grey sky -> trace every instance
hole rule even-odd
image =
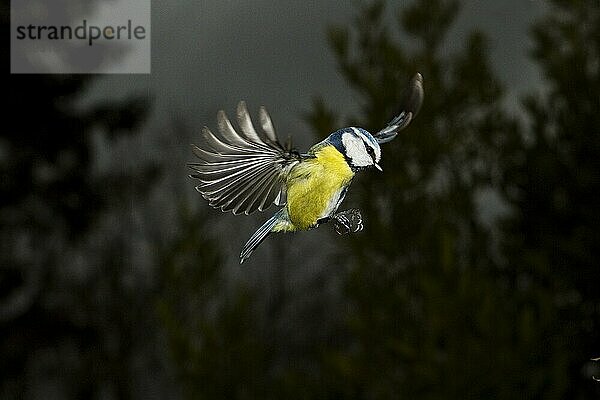
[[[133,91],[149,91],[156,96],[153,123],[169,118],[185,117],[192,125],[213,125],[217,109],[223,108],[232,113],[239,99],[245,99],[253,111],[263,104],[269,109],[280,132],[301,136],[304,127],[299,114],[309,109],[311,96],[321,94],[329,104],[345,114],[356,109],[353,93],[338,71],[324,35],[327,25],[353,23],[354,2],[334,0],[312,1],[233,0],[199,1],[166,0],[152,3],[152,74],[148,76],[104,76],[97,80],[91,92],[92,98],[119,97]],[[511,95],[531,89],[540,83],[538,72],[527,58],[529,24],[543,12],[543,1],[512,0],[499,2],[492,0],[471,0],[465,2],[448,48],[459,48],[466,32],[475,27],[483,29],[491,39],[493,64],[500,76],[512,89]],[[391,2],[387,10],[396,12],[396,5]]]

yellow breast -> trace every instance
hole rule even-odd
[[[319,219],[335,211],[340,194],[345,187],[350,184],[354,174],[341,153],[334,146],[325,146],[315,151],[315,158],[306,160],[299,164],[291,171],[287,181],[287,207],[289,218],[297,229],[304,230],[313,227]]]

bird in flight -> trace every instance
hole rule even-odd
[[[197,180],[196,188],[212,207],[238,214],[250,214],[257,210],[263,211],[273,204],[282,207],[254,233],[243,247],[240,256],[240,263],[244,262],[269,234],[275,232],[289,232],[312,229],[328,222],[332,223],[337,233],[344,234],[361,231],[363,227],[361,213],[356,209],[337,212],[356,173],[367,168],[374,167],[381,171],[379,164],[381,157],[380,144],[389,142],[414,119],[420,108],[424,97],[423,78],[418,72],[411,81],[399,114],[389,122],[387,126],[374,134],[357,127],[349,127],[337,130],[322,141],[314,145],[305,153],[300,153],[289,146],[282,145],[275,132],[270,116],[264,107],[259,108],[259,131],[254,127],[244,102],[240,102],[237,108],[239,131],[235,130],[224,111],[218,111],[217,118],[219,135],[204,127],[202,131],[204,145],[191,145],[198,161],[188,165],[194,172],[189,176]]]

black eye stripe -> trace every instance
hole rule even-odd
[[[373,148],[369,146],[363,140],[363,144],[369,156],[372,158],[373,162],[375,162],[375,156]]]

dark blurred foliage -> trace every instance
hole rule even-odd
[[[599,397],[600,385],[590,378],[599,371],[589,358],[600,356],[598,274],[600,117],[600,11],[597,1],[552,1],[547,17],[533,26],[533,56],[546,76],[546,90],[523,100],[524,120],[509,115],[504,109],[504,89],[490,64],[488,42],[481,32],[473,31],[450,53],[447,39],[461,7],[458,0],[417,0],[397,9],[382,1],[361,2],[353,22],[331,28],[327,34],[341,72],[354,89],[361,113],[349,117],[336,114],[318,97],[306,117],[318,141],[340,126],[359,125],[375,132],[397,113],[408,79],[417,71],[424,75],[426,98],[421,112],[409,128],[383,147],[383,174],[373,170],[357,176],[344,206],[362,209],[366,229],[356,236],[322,236],[338,247],[308,285],[289,274],[304,267],[288,246],[302,235],[269,238],[280,264],[271,270],[256,263],[251,273],[265,275],[259,284],[223,268],[226,258],[213,236],[220,215],[188,205],[180,177],[186,155],[166,154],[160,165],[135,161],[136,138],[149,109],[150,98],[138,96],[82,109],[73,107],[93,76],[24,76],[3,74],[2,86],[9,97],[0,144],[0,214],[2,242],[0,278],[0,398],[117,398],[266,399],[351,398],[380,399],[498,398],[585,399]],[[175,120],[164,148],[185,149],[180,139],[189,135],[189,128]],[[153,186],[162,185],[162,208],[148,207]],[[8,2],[2,1],[0,24],[8,32]]]
[[[524,104],[530,119],[526,140],[514,153],[504,156],[504,194],[515,214],[504,226],[508,272],[513,274],[512,283],[531,293],[528,304],[540,303],[537,309],[532,309],[532,317],[547,323],[543,342],[553,358],[562,358],[561,376],[564,381],[564,399],[598,398],[600,391],[598,383],[589,379],[589,368],[584,368],[586,360],[598,355],[600,344],[600,264],[600,107],[600,4],[596,1],[564,1],[554,0],[551,16],[533,26],[534,47],[532,54],[544,73],[548,88],[542,95],[526,97]]]
[[[264,368],[268,359],[267,349],[259,328],[259,322],[251,308],[254,298],[249,288],[237,285],[228,291],[222,269],[223,261],[216,250],[216,244],[207,239],[208,234],[202,216],[183,210],[179,216],[181,223],[180,236],[162,250],[161,268],[162,296],[159,302],[158,309],[168,333],[174,361],[178,368],[178,379],[184,387],[184,393],[190,398],[224,399],[239,398],[256,398],[268,384]]]
[[[99,224],[111,224],[109,215],[128,216],[127,204],[145,196],[157,171],[151,164],[141,165],[133,172],[122,172],[115,168],[99,174],[96,168],[94,138],[116,141],[137,131],[149,108],[149,99],[137,96],[83,110],[75,107],[79,96],[93,80],[93,76],[75,76],[13,75],[9,74],[10,22],[9,1],[0,3],[0,23],[3,35],[1,60],[4,69],[0,79],[4,97],[0,143],[0,382],[0,398],[94,398],[103,394],[125,399],[131,393],[132,365],[138,333],[144,330],[145,299],[134,291],[138,283],[128,284],[122,280],[127,270],[131,271],[126,247],[129,231],[112,232],[93,244],[92,233]]]

